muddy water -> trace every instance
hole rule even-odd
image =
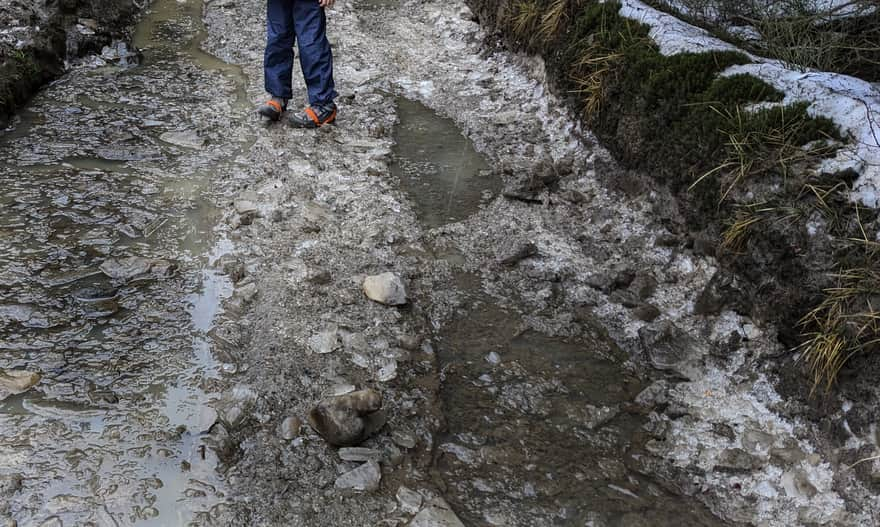
[[[643,474],[635,460],[642,455],[651,422],[632,401],[644,385],[623,366],[625,355],[601,331],[586,324],[581,334],[563,339],[529,330],[527,308],[485,295],[477,277],[458,270],[452,288],[464,298],[456,317],[437,333],[443,385],[441,391],[447,427],[435,450],[436,479],[453,507],[467,525],[568,525],[635,526],[720,525],[719,521],[696,500],[671,493],[658,481]],[[395,172],[416,208],[420,221],[429,228],[468,218],[497,193],[501,183],[488,174],[486,163],[454,125],[420,104],[400,98],[400,123],[395,135]],[[455,270],[463,260],[442,256]]]
[[[211,388],[221,374],[208,335],[222,299],[230,293],[230,285],[217,269],[217,261],[230,246],[214,229],[220,214],[208,183],[214,171],[227,170],[250,140],[241,124],[245,105],[241,72],[196,49],[202,37],[201,3],[159,0],[137,30],[137,44],[145,49],[143,65],[125,68],[98,62],[78,67],[40,94],[0,138],[0,328],[0,368],[37,370],[44,377],[33,389],[0,402],[0,475],[20,479],[20,488],[4,488],[0,500],[0,519],[13,519],[23,526],[57,519],[65,525],[182,525],[189,521],[206,522],[226,498],[212,452],[202,441],[214,419]],[[99,267],[130,256],[169,264],[176,271],[132,278],[106,275]]]
[[[648,437],[643,428],[648,418],[632,410],[632,400],[643,386],[621,366],[621,352],[601,335],[588,333],[575,338],[555,338],[528,330],[522,315],[512,308],[504,309],[480,293],[471,293],[471,304],[459,318],[441,332],[440,358],[444,376],[442,394],[448,429],[437,447],[436,466],[446,487],[446,496],[467,525],[508,525],[697,526],[721,525],[719,521],[695,500],[672,494],[654,480],[631,469],[633,459],[639,456]]]
[[[430,228],[465,219],[478,210],[480,204],[490,199],[500,191],[501,184],[484,159],[451,120],[440,117],[420,103],[402,97],[397,100],[399,122],[394,135],[396,147],[392,171],[412,200],[421,223]]]

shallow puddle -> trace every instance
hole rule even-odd
[[[439,358],[444,377],[441,392],[447,423],[447,433],[438,439],[435,464],[446,489],[446,496],[466,525],[653,526],[712,526],[722,524],[694,499],[672,494],[656,481],[632,469],[634,459],[638,457],[648,436],[643,428],[649,419],[629,406],[642,387],[640,382],[622,367],[622,352],[599,333],[569,339],[550,337],[527,329],[521,314],[501,307],[477,290],[470,292],[470,306],[441,332]]]
[[[197,49],[204,36],[201,1],[157,0],[136,31],[138,43],[146,48],[142,66],[78,67],[36,96],[15,127],[0,136],[0,316],[0,370],[23,369],[40,372],[42,380],[29,391],[0,400],[0,477],[21,478],[21,488],[0,496],[0,522],[16,520],[19,525],[183,525],[193,521],[210,523],[212,510],[223,505],[225,494],[214,453],[202,441],[214,419],[211,387],[222,373],[209,335],[223,299],[231,293],[231,283],[216,267],[231,245],[214,231],[220,215],[208,186],[213,171],[228,170],[234,155],[250,142],[242,117],[247,110],[242,72]],[[127,278],[103,273],[101,266],[130,256],[169,265],[173,272]],[[163,133],[201,143],[196,149],[178,141],[162,141]]]
[[[499,192],[501,187],[500,179],[489,167],[486,161],[474,148],[472,144],[461,132],[454,122],[440,116],[420,103],[403,98],[397,100],[399,123],[394,132],[395,146],[391,169],[413,202],[420,221],[424,226],[431,228],[462,220],[475,213],[481,205]]]

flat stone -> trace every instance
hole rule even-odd
[[[364,280],[363,289],[367,297],[374,301],[387,305],[402,305],[407,303],[407,295],[405,287],[401,279],[393,273],[387,272],[377,275],[369,276]]]
[[[337,478],[334,485],[339,489],[349,489],[364,492],[372,492],[378,490],[381,479],[381,472],[379,464],[375,460],[371,460],[358,467],[350,471],[343,474]]]
[[[233,206],[236,212],[241,215],[251,213],[256,213],[258,209],[257,204],[252,201],[244,199],[237,199],[233,201]]]
[[[508,252],[499,256],[497,261],[501,265],[511,267],[525,259],[538,254],[538,249],[536,245],[530,241],[514,248]]]
[[[163,133],[159,136],[159,139],[167,143],[182,147],[194,149],[200,148],[205,145],[205,139],[199,136],[197,132],[190,130],[183,131],[171,131]]]
[[[381,454],[378,450],[360,447],[345,447],[339,449],[338,453],[341,459],[347,461],[365,462],[370,460],[377,461],[381,460]]]
[[[464,525],[451,508],[442,498],[435,498],[428,503],[413,519],[408,525],[411,527],[464,527]]]
[[[338,333],[338,329],[334,327],[318,333],[309,338],[308,344],[309,348],[315,353],[322,354],[327,354],[335,351],[341,348],[341,342]]]
[[[39,382],[41,378],[41,374],[32,371],[24,370],[0,370],[0,401],[12,395],[19,394],[29,390]]]
[[[658,308],[650,304],[641,304],[633,309],[632,313],[634,317],[640,320],[647,322],[651,322],[660,316],[661,312]]]
[[[379,369],[377,373],[377,380],[381,382],[387,382],[392,380],[397,377],[397,361],[394,359],[385,359],[382,361],[382,365]]]
[[[173,271],[175,267],[173,263],[166,260],[145,258],[136,256],[116,258],[111,258],[104,261],[99,268],[104,274],[113,279],[128,281],[138,278],[151,277],[165,277],[170,275]]]

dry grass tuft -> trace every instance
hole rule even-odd
[[[773,175],[786,179],[794,172],[801,173],[808,166],[834,152],[838,146],[833,142],[834,126],[811,118],[806,113],[806,105],[772,107],[751,112],[738,105],[733,109],[711,107],[715,112],[723,118],[724,128],[719,131],[726,138],[725,147],[726,154],[718,165],[702,175],[690,186],[691,190],[709,177],[719,178],[722,185],[719,203],[727,199],[737,186],[747,179]]]
[[[520,0],[514,4],[514,13],[511,18],[511,28],[514,34],[519,38],[524,39],[530,42],[533,38],[536,26],[541,16],[541,10],[539,5],[534,0]]]
[[[567,19],[569,0],[552,0],[542,17],[537,32],[537,38],[540,42],[547,43],[551,42],[556,38]]]
[[[589,46],[574,65],[572,79],[576,87],[574,91],[582,97],[583,103],[583,116],[588,122],[591,117],[597,114],[605,98],[606,80],[614,71],[616,65],[620,64],[623,56],[621,53],[607,53],[599,46],[595,44]]]

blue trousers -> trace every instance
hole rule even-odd
[[[331,103],[337,95],[333,75],[333,59],[330,45],[326,36],[326,19],[324,8],[319,6],[318,0],[267,0],[267,43],[264,56],[264,74],[266,91],[277,98],[292,99],[292,74],[294,58],[293,45],[298,44],[300,64],[307,89],[310,105],[322,105]]]

